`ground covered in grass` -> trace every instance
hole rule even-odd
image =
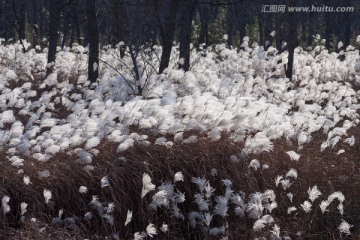
[[[360,232],[359,212],[360,170],[358,141],[360,141],[358,92],[359,78],[359,51],[351,46],[341,55],[327,52],[321,44],[309,50],[297,48],[294,78],[292,82],[285,78],[283,65],[287,60],[287,52],[278,54],[274,48],[264,49],[255,44],[250,47],[245,37],[242,49],[229,49],[223,44],[192,52],[192,71],[186,72],[177,69],[178,50],[174,48],[170,67],[162,74],[155,73],[160,48],[150,49],[137,63],[143,68],[141,80],[132,79],[131,56],[120,59],[115,57],[119,49],[102,48],[102,60],[108,63],[99,65],[101,77],[98,82],[90,85],[86,77],[87,49],[80,46],[59,50],[53,73],[46,77],[46,49],[41,52],[30,49],[24,54],[19,44],[0,46],[0,196],[1,200],[0,221],[0,239],[151,239],[358,239]],[[143,90],[141,96],[136,90],[139,85]]]

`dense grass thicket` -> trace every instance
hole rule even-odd
[[[174,47],[170,67],[161,74],[157,74],[161,48],[142,49],[138,54],[136,67],[142,78],[136,79],[133,61],[128,54],[121,60],[118,48],[102,47],[101,53],[99,82],[90,85],[87,79],[87,48],[78,45],[58,51],[53,73],[46,77],[46,49],[28,49],[24,54],[20,44],[0,45],[0,211],[0,239],[152,239],[359,239],[360,179],[359,147],[360,133],[358,129],[360,106],[358,102],[360,78],[359,50],[351,46],[339,53],[328,52],[317,38],[317,46],[306,49],[296,48],[293,82],[285,78],[284,66],[287,62],[287,51],[279,54],[272,46],[266,50],[256,44],[249,46],[249,39],[245,37],[240,49],[228,49],[225,44],[192,50],[191,71],[187,72],[178,69],[178,47]]]

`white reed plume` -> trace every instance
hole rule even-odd
[[[312,204],[310,202],[306,201],[305,200],[303,204],[300,204],[303,209],[306,213],[309,213],[311,210]]]
[[[29,185],[31,182],[30,181],[30,177],[28,176],[24,176],[23,179],[23,181],[25,185]]]
[[[316,185],[312,188],[309,188],[307,192],[309,196],[309,200],[310,198],[311,202],[315,202],[313,201],[315,200],[321,195],[323,194],[319,191],[317,186]]]
[[[4,215],[9,212],[11,208],[10,207],[8,204],[10,200],[10,197],[8,196],[4,196],[2,199],[2,207]]]
[[[109,183],[108,176],[104,176],[101,180],[101,188],[103,188],[109,186]]]
[[[178,182],[179,181],[184,181],[184,177],[182,173],[183,172],[177,172],[176,174],[175,172],[174,179],[174,183]]]
[[[132,215],[132,211],[129,211],[128,209],[127,214],[126,220],[124,226],[125,226],[129,223],[131,222],[133,214]]]
[[[44,189],[43,194],[43,195],[45,199],[45,203],[48,204],[50,199],[52,198],[52,194],[50,190],[46,189]]]
[[[164,223],[163,223],[160,229],[163,233],[169,232],[168,231],[168,225]]]
[[[323,214],[326,212],[324,211],[328,211],[327,208],[330,204],[331,203],[327,200],[323,201],[322,201],[319,206],[320,206],[320,208]]]
[[[298,173],[297,173],[296,169],[292,168],[286,173],[286,177],[291,177],[295,179],[298,177]]]
[[[254,231],[258,231],[265,227],[266,224],[270,224],[274,222],[274,220],[272,216],[270,215],[265,215],[263,216],[259,219],[256,221],[255,222],[253,226]]]
[[[153,190],[155,190],[155,185],[151,183],[151,179],[149,175],[145,173],[143,175],[142,181],[143,185],[141,194],[141,198],[142,198],[149,192]]]
[[[21,216],[22,216],[27,212],[27,208],[28,204],[24,202],[22,202],[20,206],[21,208]]]
[[[146,232],[148,236],[149,235],[152,239],[154,237],[152,236],[157,234],[157,231],[154,225],[155,224],[150,223],[146,228]]]
[[[289,156],[291,160],[296,161],[298,161],[300,157],[300,155],[293,151],[290,151],[286,152],[288,156]]]
[[[88,188],[84,186],[80,186],[79,189],[79,193],[86,193],[88,189]]]
[[[350,228],[354,226],[352,225],[351,225],[344,220],[343,219],[341,224],[340,224],[338,228],[341,233],[344,233],[348,235],[351,235]]]

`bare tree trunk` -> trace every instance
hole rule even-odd
[[[4,26],[5,24],[4,29],[5,35],[4,33],[5,41],[11,40],[9,39],[14,38],[15,38],[15,19],[12,8],[12,2],[8,1],[5,0],[3,4],[4,8],[4,19],[6,20]]]
[[[345,27],[344,40],[344,46],[345,50],[350,44],[351,34],[351,27],[349,22]]]
[[[199,6],[200,24],[201,22],[200,33],[199,38],[198,45],[205,43],[206,46],[210,45],[209,44],[208,34],[209,18],[210,13],[209,12],[209,6],[207,5],[201,5]]]
[[[350,45],[351,33],[352,35],[351,29],[351,25],[353,21],[353,17],[352,13],[343,13],[342,16],[344,20],[344,24],[343,28],[344,28],[343,32],[343,36],[342,37],[344,45],[344,49],[345,49]]]
[[[333,31],[332,21],[331,14],[332,13],[325,13],[325,40],[326,38],[325,46],[329,51],[331,47],[331,39]]]
[[[15,20],[15,27],[18,34],[18,38],[22,47],[23,52],[27,51],[26,50],[24,43],[25,42],[23,42],[26,37],[25,35],[26,15],[26,1],[24,0],[19,1],[20,6],[17,5],[14,0],[12,2],[12,9]]]
[[[115,45],[119,43],[121,41],[126,42],[127,35],[128,35],[126,23],[127,22],[126,15],[126,10],[125,1],[123,0],[108,0],[107,2],[107,6],[108,10],[110,13],[111,17],[110,21],[113,28],[111,29],[112,37],[112,44]]]
[[[313,41],[314,29],[314,13],[309,13],[308,24],[308,30],[307,45],[311,45]]]
[[[239,33],[240,40],[241,42],[243,38],[244,38],[246,34],[246,25],[245,21],[239,21],[239,27],[238,25]]]
[[[75,16],[74,17],[74,24],[76,27],[76,33],[77,43],[80,45],[85,45],[85,42],[83,38],[82,40],[81,34],[81,30],[80,28],[79,19],[77,15]]]
[[[278,14],[275,17],[275,28],[276,36],[275,34],[276,47],[279,52],[282,52],[282,47],[281,49],[282,41],[282,33],[283,35],[282,26],[282,16]]]
[[[39,22],[39,38],[40,44],[43,48],[43,40],[45,31],[44,27],[45,29],[45,24],[46,18],[44,12],[44,2],[42,1],[40,1],[40,3],[39,10],[40,8],[39,15],[40,15]]]
[[[98,67],[99,65],[99,40],[98,31],[97,20],[96,15],[95,0],[86,0],[86,13],[88,24],[88,32],[92,34],[88,34],[89,38],[89,50],[88,71],[88,78],[92,83],[96,82],[97,79],[99,75]]]
[[[234,32],[234,21],[235,19],[233,6],[231,5],[229,5],[227,11],[226,17],[227,27],[227,44],[230,48],[233,44]],[[242,40],[241,38],[240,41]]]
[[[4,8],[4,2],[1,0],[0,1],[0,22],[3,23],[4,21],[4,11],[3,6]],[[4,36],[5,35],[4,30],[3,24],[0,24],[0,36]]]
[[[33,49],[36,45],[38,45],[39,30],[38,21],[38,0],[32,0],[32,26],[33,32],[32,45]]]
[[[301,37],[301,41],[305,43],[306,42],[308,38],[307,39],[308,29],[308,21],[309,15],[307,14],[301,14],[303,15],[299,17],[304,20],[302,21],[301,22],[301,36],[299,36],[299,38]]]
[[[273,18],[272,14],[267,14],[265,18],[263,19],[265,19],[264,40],[265,41],[264,44],[265,49],[266,49],[270,46],[272,46],[273,40],[272,36],[270,36],[271,33],[273,29]]]
[[[259,14],[258,15],[258,20],[259,36],[259,41],[260,45],[263,45],[264,47],[264,34],[263,30],[264,26],[264,21],[263,17],[264,18],[261,13]]]
[[[246,26],[250,17],[248,15],[247,10],[245,5],[244,7],[244,3],[245,2],[241,1],[240,2],[232,7],[233,11],[233,18],[230,20],[234,22],[236,26],[236,30],[239,32],[239,36],[240,42],[241,43],[243,39],[246,35]]]
[[[74,42],[75,37],[75,33],[76,29],[75,30],[75,26],[76,25],[72,26],[71,31],[70,42],[70,46],[71,48]],[[75,23],[75,21],[72,22]],[[77,26],[76,27],[77,29]]]
[[[179,1],[165,0],[164,7],[165,11],[162,18],[161,18],[158,7],[159,7],[157,1],[153,1],[156,15],[158,22],[160,34],[162,46],[162,53],[160,62],[159,73],[161,73],[168,67],[170,59],[173,42],[175,33],[176,25],[176,19]]]
[[[61,45],[61,49],[63,49],[65,47],[67,40],[68,35],[69,23],[69,16],[67,16],[64,18],[63,29],[63,36]]]
[[[180,35],[180,55],[179,57],[184,61],[179,64],[179,68],[183,69],[185,71],[189,71],[190,67],[190,46],[191,42],[192,26],[192,21],[195,7],[197,0],[183,0],[182,6],[181,9],[181,14]]]
[[[50,0],[49,13],[50,22],[49,23],[49,38],[48,59],[48,66],[46,75],[49,75],[53,70],[53,65],[49,65],[50,63],[54,63],[56,58],[56,50],[58,37],[59,19],[59,1],[56,1]]]
[[[297,43],[297,20],[295,14],[297,14],[293,12],[291,13],[287,13],[288,15],[288,38],[287,36],[288,43],[288,63],[286,71],[286,77],[292,80],[293,71],[294,55],[294,51],[296,47]],[[296,0],[291,0],[290,3],[292,7],[296,6]]]
[[[19,39],[23,40],[26,39],[25,32],[26,34],[26,13],[27,15],[26,6],[26,0],[22,0],[18,2],[20,4],[18,17],[19,33]]]
[[[108,0],[107,3],[107,7],[109,11],[111,16],[110,21],[112,26],[111,31],[111,41],[112,45],[116,45],[120,42],[128,43],[128,39],[130,34],[128,28],[128,20],[125,2],[124,0]],[[120,47],[120,58],[122,59],[125,55],[126,47]]]

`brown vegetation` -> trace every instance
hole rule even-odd
[[[0,218],[1,236],[6,239],[65,239],[100,238],[115,232],[129,240],[136,231],[143,231],[150,222],[160,227],[163,222],[169,224],[169,234],[159,233],[158,239],[204,239],[200,229],[193,230],[186,224],[172,217],[170,213],[163,209],[155,213],[147,208],[153,194],[148,194],[144,199],[140,197],[143,173],[148,173],[157,186],[166,181],[172,181],[174,174],[181,170],[186,180],[177,185],[180,190],[185,192],[186,200],[181,206],[182,212],[187,213],[197,208],[192,199],[196,189],[190,177],[205,177],[216,190],[215,195],[223,194],[222,179],[231,179],[235,191],[243,191],[248,195],[257,191],[261,192],[267,189],[274,189],[277,196],[278,207],[272,213],[276,222],[281,228],[282,233],[287,232],[292,239],[338,239],[339,235],[337,228],[342,218],[353,224],[354,235],[347,239],[358,239],[360,201],[358,195],[360,191],[360,174],[359,149],[357,144],[352,147],[340,142],[334,149],[327,149],[323,152],[319,151],[321,143],[325,140],[325,135],[319,131],[313,135],[313,140],[300,151],[297,151],[297,144],[288,140],[282,139],[274,141],[275,148],[272,152],[251,156],[242,156],[239,162],[232,162],[229,158],[233,155],[240,156],[242,144],[234,143],[225,134],[218,142],[211,142],[204,138],[199,138],[198,143],[188,144],[177,143],[171,148],[155,145],[145,146],[138,144],[122,154],[116,154],[117,144],[105,140],[97,147],[99,154],[93,157],[93,170],[84,170],[84,166],[75,163],[76,156],[63,153],[58,154],[45,163],[30,159],[26,159],[23,169],[26,175],[30,177],[32,184],[26,186],[23,182],[23,174],[18,174],[18,169],[9,164],[3,152],[0,156],[0,196],[9,195],[10,199],[11,212]],[[330,211],[322,214],[318,207],[319,202],[315,202],[313,211],[307,215],[300,208],[300,204],[307,199],[307,188],[317,185],[325,198],[334,191],[342,191],[346,198],[344,206],[345,212],[342,217],[334,204],[330,206]],[[116,207],[114,215],[115,223],[112,227],[97,216],[90,223],[82,218],[89,209],[89,204],[93,195],[98,195],[101,202],[114,202]],[[238,218],[231,213],[228,218],[230,239],[249,239],[258,235],[252,229],[253,221]],[[299,176],[290,189],[294,196],[294,203],[290,203],[284,190],[280,186],[276,189],[274,181],[277,175],[284,175],[292,167],[298,171]],[[74,231],[63,226],[59,228],[51,224],[51,219],[57,216],[59,209],[64,209],[64,218],[76,216],[78,229]],[[254,158],[258,159],[261,164],[268,164],[270,169],[254,171],[248,168],[249,161]],[[29,205],[25,223],[20,222],[20,202],[27,202]],[[298,162],[291,161],[285,151],[296,150],[301,156]],[[52,190],[53,197],[48,205],[44,203],[43,189]],[[127,227],[123,226],[128,208],[133,210],[133,219]],[[107,175],[111,186],[101,188],[100,179]],[[360,141],[360,130],[354,128],[348,133]],[[297,215],[285,213],[290,205],[298,207]],[[38,172],[49,169],[50,177],[40,178]],[[84,194],[79,193],[79,186],[88,186],[88,192]],[[38,223],[29,222],[29,217],[37,217]],[[345,153],[337,155],[338,149],[344,149]],[[303,230],[303,235],[298,238],[295,234]],[[215,218],[213,221],[218,223],[224,220]],[[213,169],[217,170],[217,175],[212,174]]]

